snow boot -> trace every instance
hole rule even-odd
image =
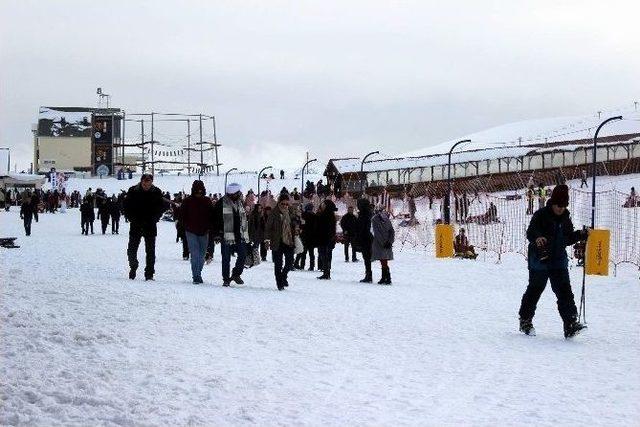
[[[382,270],[382,276],[378,284],[385,285],[391,285],[391,280],[390,271],[389,267],[383,267]]]
[[[322,280],[329,280],[331,279],[329,271],[325,271],[321,276],[317,277],[317,279]]]
[[[231,279],[223,279],[223,285],[221,286],[228,287],[229,287],[231,282]]]
[[[526,319],[520,318],[520,322],[519,331],[524,333],[526,335],[533,336],[537,335],[534,327],[532,323],[532,319]]]
[[[129,278],[130,280],[134,280],[136,277],[136,269],[132,269],[134,268],[130,269],[129,274]]]
[[[365,277],[358,282],[362,283],[372,283],[372,273],[370,272],[366,272]]]
[[[574,318],[564,323],[564,337],[567,339],[571,338],[579,334],[583,329],[587,328],[587,326],[579,322]]]
[[[237,284],[242,285],[245,283],[239,275],[233,275],[230,279],[231,281],[235,281]]]

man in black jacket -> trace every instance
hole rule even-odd
[[[371,227],[372,211],[370,202],[365,198],[361,198],[357,200],[358,214],[356,228],[356,234],[355,239],[362,254],[365,267],[365,277],[359,282],[364,283],[372,283],[371,256],[373,237],[371,231]]]
[[[322,280],[331,280],[330,274],[332,261],[332,252],[335,246],[336,228],[336,220],[335,213],[337,209],[334,203],[329,199],[325,199],[321,204],[317,217],[316,226],[319,261],[322,265],[323,274],[316,278]]]
[[[143,174],[138,185],[130,187],[124,200],[124,214],[130,224],[129,239],[127,253],[130,267],[129,278],[133,280],[136,276],[136,271],[138,267],[137,253],[142,237],[145,241],[146,262],[145,271],[145,280],[153,280],[155,259],[155,243],[157,232],[157,223],[164,212],[165,206],[161,190],[153,185],[153,176],[149,174]]]
[[[352,206],[349,206],[346,214],[341,218],[340,223],[341,229],[342,227],[344,250],[345,262],[349,262],[349,246],[351,246],[352,257],[351,258],[352,262],[358,262],[356,255],[356,250],[354,245],[354,241],[356,232],[356,223],[357,219],[353,212],[354,210]]]
[[[20,212],[20,216],[23,221],[26,236],[30,236],[31,232],[31,227],[33,216],[33,206],[31,202],[31,195],[27,192],[23,198],[21,207]]]
[[[568,187],[564,185],[559,185],[554,188],[551,197],[546,206],[538,210],[533,216],[527,231],[527,237],[529,241],[528,256],[529,284],[522,298],[520,310],[520,331],[528,335],[535,335],[535,330],[532,323],[538,301],[546,286],[547,281],[551,282],[552,290],[556,294],[558,309],[564,324],[564,332],[565,338],[572,337],[586,327],[577,321],[577,311],[570,283],[566,247],[587,239],[589,230],[574,230],[567,207],[569,200]]]

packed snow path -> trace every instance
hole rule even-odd
[[[420,253],[401,252],[391,264],[394,285],[389,287],[359,284],[363,264],[343,263],[342,246],[336,247],[332,282],[317,281],[313,272],[292,272],[286,292],[276,291],[270,261],[245,272],[243,287],[221,288],[219,251],[213,264],[205,267],[205,285],[191,285],[189,262],[181,260],[173,223],[159,223],[156,282],[128,281],[125,251],[128,227],[122,220],[120,235],[100,234],[81,236],[78,210],[41,216],[30,238],[25,237],[16,208],[9,213],[0,212],[0,236],[18,236],[19,249],[0,249],[1,310],[0,423],[12,425],[188,425],[303,425],[636,425],[640,420],[640,289],[635,268],[621,267],[616,278],[588,278],[588,331],[574,340],[565,341],[550,286],[544,293],[534,322],[539,336],[527,337],[517,333],[517,308],[527,281],[524,259],[515,255],[499,264],[488,261],[435,260]],[[579,294],[581,270],[572,269],[574,293]]]

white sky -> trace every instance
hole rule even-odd
[[[27,168],[32,156],[31,124],[35,122],[39,105],[93,106],[98,85],[112,95],[112,104],[130,111],[174,111],[215,113],[225,167],[254,168],[262,164],[298,165],[307,149],[313,157],[359,156],[376,148],[389,155],[424,147],[502,123],[540,117],[587,114],[640,101],[640,1],[456,1],[290,1],[111,1],[107,2],[0,0],[0,146],[11,148],[19,169]]]

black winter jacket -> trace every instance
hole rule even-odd
[[[162,193],[160,189],[154,186],[147,191],[143,190],[141,184],[130,187],[124,200],[124,215],[133,226],[145,228],[156,229],[156,223],[158,222],[165,210],[165,205]]]
[[[356,215],[348,213],[341,218],[340,223],[345,239],[349,241],[353,240],[356,234],[357,220]]]
[[[361,251],[365,248],[371,249],[373,237],[371,231],[371,220],[373,215],[371,209],[369,201],[365,199],[359,199],[357,203],[359,211],[356,224],[356,237],[355,235],[356,248]]]
[[[552,269],[563,269],[568,267],[568,261],[566,246],[572,245],[581,240],[587,239],[584,230],[575,230],[571,220],[569,211],[565,210],[561,216],[556,216],[549,202],[546,206],[540,209],[533,214],[531,221],[527,230],[527,238],[529,242],[528,253],[528,263],[529,269],[538,271]],[[545,262],[540,261],[540,252],[537,248],[535,242],[538,237],[544,237],[547,241],[547,246],[549,255],[549,259]]]

